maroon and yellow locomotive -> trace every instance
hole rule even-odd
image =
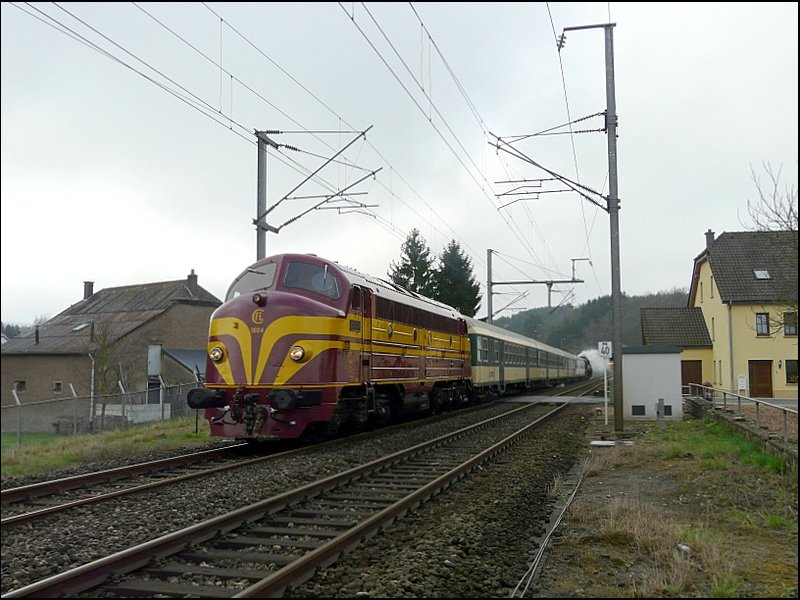
[[[384,422],[397,415],[461,405],[471,397],[471,349],[465,319],[456,310],[379,279],[375,279],[313,255],[285,254],[262,259],[243,271],[230,286],[224,302],[211,316],[205,384],[189,393],[188,402],[192,408],[204,408],[213,435],[240,439],[271,440],[331,435],[348,423]]]

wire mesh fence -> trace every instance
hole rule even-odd
[[[53,433],[65,435],[73,435],[122,429],[136,424],[174,419],[191,415],[195,415],[196,411],[188,406],[186,399],[188,391],[199,386],[196,382],[183,384],[157,387],[144,390],[92,397],[80,396],[24,402],[1,406],[2,433]]]

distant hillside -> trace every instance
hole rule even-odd
[[[576,307],[568,305],[552,309],[545,307],[528,310],[509,317],[501,317],[494,320],[494,324],[574,353],[584,350],[596,349],[599,341],[612,339],[611,296],[603,296]],[[642,345],[640,314],[640,307],[686,307],[688,302],[688,289],[676,289],[671,291],[639,296],[622,295],[621,304],[622,342],[624,346]]]

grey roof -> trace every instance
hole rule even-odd
[[[697,308],[641,308],[640,313],[643,344],[648,345],[668,344],[683,347],[712,347],[712,342],[701,309]]]
[[[654,345],[632,346],[623,348],[623,354],[676,354],[682,352],[682,348],[678,346],[662,344],[658,345]]]
[[[787,231],[755,231],[751,232],[725,232],[716,239],[711,246],[695,259],[696,265],[698,259],[707,258],[722,302],[765,303],[781,303],[796,302],[798,297],[798,263],[797,232]],[[758,279],[754,271],[768,271],[770,279]]]
[[[204,380],[207,354],[205,350],[189,349],[170,349],[164,348],[163,353],[169,356],[189,371],[193,373],[199,373],[200,378]]]
[[[88,352],[97,336],[102,336],[112,343],[147,322],[162,314],[177,303],[187,303],[206,306],[218,306],[221,301],[191,280],[192,274],[189,279],[109,288],[101,290],[71,306],[54,317],[23,335],[12,338],[2,346],[2,354],[82,354]]]

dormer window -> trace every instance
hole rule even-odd
[[[768,270],[754,270],[754,275],[757,280],[767,280],[772,279]]]

